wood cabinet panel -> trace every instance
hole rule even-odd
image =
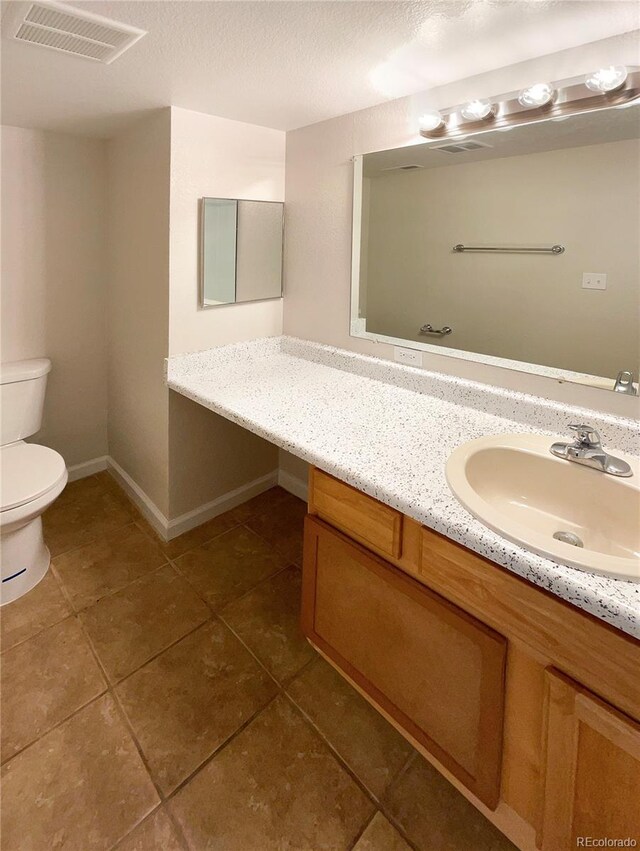
[[[526,644],[533,652],[573,677],[635,719],[640,720],[640,642],[553,595],[442,536],[423,527],[421,575],[428,586],[497,629],[508,638]]]
[[[381,554],[397,559],[402,555],[403,514],[350,486],[319,470],[313,468],[311,472],[309,512],[315,514]]]
[[[489,807],[496,808],[500,783],[506,647],[505,638],[318,520],[308,517],[305,526],[305,548],[303,594],[303,627],[307,636],[375,701]]]
[[[555,670],[547,670],[546,678],[547,725],[544,780],[544,808],[542,830],[542,851],[568,851],[577,847],[580,837],[615,840],[631,839],[640,845],[640,725]]]

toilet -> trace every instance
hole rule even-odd
[[[46,575],[50,561],[50,555],[43,538],[42,515],[64,489],[68,477],[65,462],[61,455],[50,448],[32,443],[26,443],[24,439],[37,432],[41,426],[47,376],[51,368],[50,360],[42,358],[0,364],[0,548],[1,570],[0,604],[5,605],[27,593]]]

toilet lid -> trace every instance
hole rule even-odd
[[[0,510],[4,511],[25,504],[38,498],[59,484],[64,478],[66,471],[64,460],[60,454],[47,447],[20,441],[0,447]]]

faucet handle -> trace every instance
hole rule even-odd
[[[597,448],[601,446],[601,439],[597,430],[590,425],[586,424],[569,424],[568,428],[577,433],[576,441],[582,446],[586,448]]]

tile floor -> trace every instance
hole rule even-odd
[[[167,544],[159,540],[106,472],[71,484],[44,517],[46,538],[54,559],[47,577],[25,597],[2,609],[2,851],[117,849],[121,851],[306,851],[353,849],[360,851],[505,851],[513,847],[445,781],[304,641],[298,626],[304,504],[277,487]]]

